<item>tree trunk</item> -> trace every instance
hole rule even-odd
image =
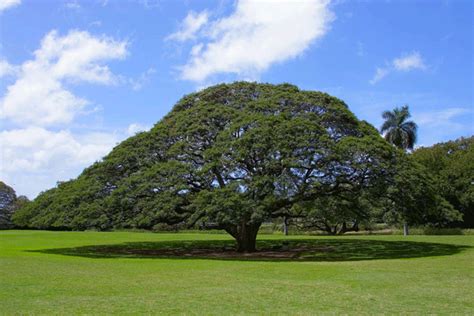
[[[348,231],[347,226],[345,220],[342,224],[341,228],[337,234],[339,235],[343,235],[344,233]]]
[[[351,227],[348,227],[346,223],[347,222],[343,222],[343,223],[340,230],[339,229],[338,235],[342,235],[347,232],[354,231],[359,231],[359,228],[358,223],[356,220],[352,225]]]
[[[408,236],[409,235],[409,231],[407,222],[404,222],[403,226],[403,230],[404,236]]]
[[[332,227],[332,225],[331,227],[328,223],[324,223],[324,230],[330,235],[336,235],[337,231],[337,225],[334,227],[334,231]]]
[[[261,223],[256,223],[250,224],[243,222],[237,226],[231,226],[226,228],[226,231],[236,239],[237,245],[237,252],[252,252],[256,251],[256,239],[258,231],[260,227]]]
[[[240,237],[237,241],[237,251],[240,252],[255,252],[256,250],[256,238],[251,236],[250,234],[246,234],[241,236]]]
[[[288,234],[288,220],[287,216],[284,216],[283,221],[283,231],[285,236],[289,235]]]

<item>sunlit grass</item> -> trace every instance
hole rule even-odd
[[[360,313],[473,314],[474,267],[474,236],[354,236],[330,237],[289,236],[290,242],[283,242],[284,235],[262,235],[257,247],[280,250],[284,247],[311,245],[315,247],[312,256],[293,260],[243,260],[239,258],[216,259],[184,258],[177,256],[164,257],[143,250],[166,247],[174,249],[192,249],[198,246],[222,250],[233,245],[228,235],[182,233],[178,234],[73,232],[3,231],[0,236],[0,314],[142,314],[146,313],[225,314],[271,314]]]

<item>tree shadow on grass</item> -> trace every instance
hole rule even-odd
[[[348,239],[293,239],[291,240],[258,240],[257,245],[259,251],[251,253],[239,253],[234,250],[234,241],[228,240],[182,241],[144,242],[131,242],[118,244],[85,246],[69,248],[30,250],[34,252],[93,258],[147,258],[198,259],[235,260],[281,261],[351,261],[387,259],[414,258],[453,255],[470,247],[457,245],[406,241],[391,241]]]

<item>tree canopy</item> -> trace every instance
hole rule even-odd
[[[301,90],[289,84],[274,85],[239,82],[219,85],[183,97],[166,116],[149,131],[140,133],[124,141],[102,160],[87,168],[77,179],[61,183],[57,187],[42,193],[32,202],[15,215],[15,221],[21,226],[43,228],[72,229],[152,228],[159,223],[193,225],[209,222],[226,231],[236,239],[239,251],[251,251],[255,249],[255,239],[261,224],[266,220],[286,214],[296,216],[308,214],[315,200],[340,197],[352,203],[358,202],[347,198],[361,195],[386,187],[393,173],[397,150],[385,141],[373,126],[357,119],[344,102],[325,93]]]

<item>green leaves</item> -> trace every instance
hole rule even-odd
[[[230,232],[235,237],[248,232],[253,239],[262,222],[307,204],[315,205],[331,196],[334,203],[340,200],[339,207],[332,207],[335,216],[341,212],[346,213],[355,202],[348,197],[361,195],[376,185],[383,187],[393,160],[394,148],[388,145],[368,123],[359,121],[342,101],[323,93],[311,91],[303,91],[289,84],[275,85],[239,82],[232,84],[215,86],[184,97],[163,120],[157,123],[152,130],[136,135],[123,142],[101,161],[88,168],[76,179],[40,195],[21,217],[32,227],[65,227],[69,229],[83,229],[88,228],[105,229],[129,227],[151,228],[159,223],[195,225],[204,222],[210,222]]]
[[[415,143],[417,139],[417,125],[412,121],[406,121],[410,116],[409,109],[407,105],[400,108],[396,108],[392,111],[386,111],[382,113],[382,116],[385,120],[381,128],[381,133],[385,133],[385,139],[390,143],[401,149],[405,150],[409,149],[413,149]]]
[[[468,138],[461,138],[455,141],[437,144],[431,147],[423,147],[416,150],[413,154],[413,158],[418,162],[423,165],[434,179],[436,185],[436,189],[442,198],[463,214],[463,221],[456,224],[466,227],[474,227],[474,185],[472,184],[474,171],[474,137]]]

